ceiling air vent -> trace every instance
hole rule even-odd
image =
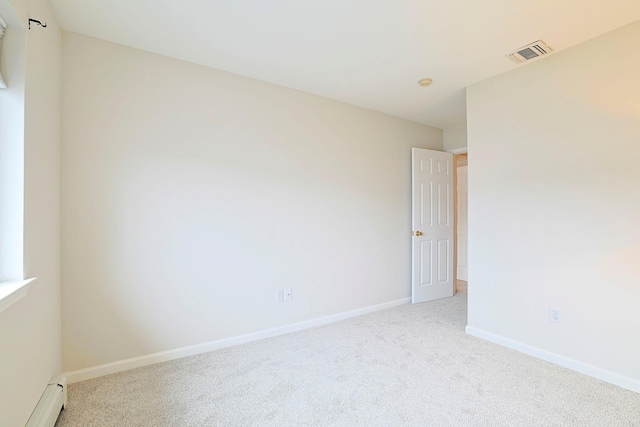
[[[547,45],[543,42],[539,40],[528,45],[524,46],[509,54],[505,56],[515,63],[518,64],[533,60],[546,55],[550,54],[553,50]]]

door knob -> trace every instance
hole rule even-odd
[[[424,234],[420,231],[416,231],[415,234],[417,236],[421,236]]]

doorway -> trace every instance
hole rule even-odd
[[[460,153],[454,155],[454,163],[456,170],[455,177],[456,181],[455,186],[455,227],[456,231],[455,236],[455,242],[456,288],[456,292],[464,291],[468,290],[468,190],[468,152]]]

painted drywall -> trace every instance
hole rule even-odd
[[[443,132],[443,142],[444,150],[450,150],[458,148],[467,147],[467,125],[468,124],[465,123],[445,128]]]
[[[0,315],[0,375],[4,384],[0,389],[0,426],[21,426],[25,424],[52,376],[60,373],[61,363],[60,270],[60,151],[61,32],[48,2],[44,0],[10,0],[18,22],[25,26],[29,16],[47,22],[47,29],[15,30],[24,34],[24,229],[23,249],[24,277],[39,277],[31,286],[27,295]]]
[[[640,325],[640,215],[640,170],[638,166],[640,129],[640,51],[636,48],[640,35],[640,21],[570,49],[470,87],[467,91],[469,149],[473,157],[473,167],[469,169],[469,321],[470,327],[616,374],[630,386],[640,384],[640,341],[636,338]],[[560,323],[549,322],[549,307],[560,310]]]
[[[442,130],[286,88],[67,32],[63,36],[63,366],[69,371],[271,328],[400,299],[410,295],[410,147],[442,149]],[[293,288],[293,301],[276,303],[276,289]]]

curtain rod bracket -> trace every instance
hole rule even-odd
[[[47,26],[46,22],[43,24],[41,21],[33,19],[30,18],[28,22],[28,28],[31,29],[31,24],[32,22],[35,23],[40,26],[44,28],[48,27]]]

